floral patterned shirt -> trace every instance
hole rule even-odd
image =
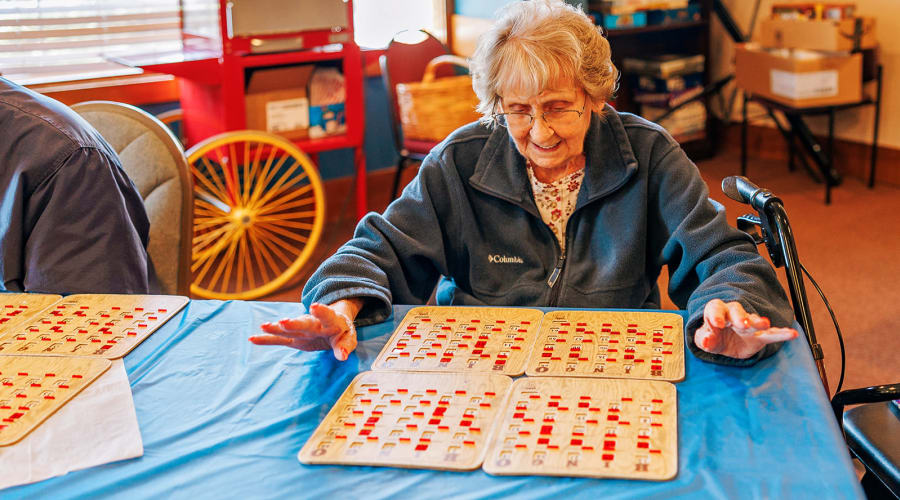
[[[578,194],[584,178],[584,169],[573,172],[551,183],[543,183],[536,178],[531,166],[527,164],[527,171],[531,184],[536,204],[543,220],[553,232],[559,242],[561,250],[565,252],[566,244],[565,232],[567,222],[574,211]]]

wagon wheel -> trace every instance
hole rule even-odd
[[[297,274],[310,257],[321,235],[325,216],[324,192],[319,174],[310,159],[292,143],[280,137],[257,131],[237,131],[220,134],[202,141],[186,152],[194,180],[194,227],[192,247],[192,294],[203,298],[252,300],[275,292]]]

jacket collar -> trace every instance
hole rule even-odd
[[[606,103],[602,119],[594,112],[585,140],[586,167],[584,181],[577,200],[576,209],[613,192],[623,185],[637,170],[637,162],[623,124],[616,110]],[[529,209],[537,214],[525,167],[525,159],[517,150],[515,144],[505,128],[497,127],[491,133],[480,155],[469,183],[475,188]]]

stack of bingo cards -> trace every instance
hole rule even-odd
[[[0,446],[7,446],[19,441],[80,392],[109,368],[111,360],[123,357],[184,307],[189,301],[187,297],[173,296],[85,294],[68,296],[29,294],[0,294],[0,389]]]
[[[673,383],[685,379],[683,318],[675,313],[559,310],[544,314],[537,309],[474,307],[416,307],[409,311],[375,360],[371,370],[356,377],[297,455],[302,463],[388,466],[448,470],[471,470],[480,467],[494,475],[538,475],[656,480],[672,479],[677,473],[677,395]]]

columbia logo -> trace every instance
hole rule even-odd
[[[520,264],[524,263],[521,257],[517,256],[495,255],[488,255],[488,259],[489,263],[513,263]]]

